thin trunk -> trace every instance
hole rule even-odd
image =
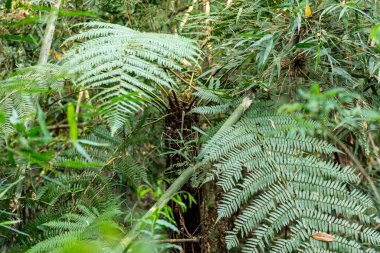
[[[185,26],[187,22],[191,12],[193,11],[194,7],[198,0],[193,0],[192,3],[192,5],[188,7],[188,8],[185,13],[184,16],[179,25],[179,31],[182,31],[183,27]]]
[[[167,151],[177,151],[186,148],[187,157],[191,160],[197,156],[197,146],[184,144],[193,139],[195,139],[198,133],[191,127],[199,125],[199,118],[197,114],[189,113],[193,105],[193,101],[182,101],[173,92],[173,99],[169,98],[169,102],[170,108],[168,112],[168,116],[165,119],[165,146]],[[183,212],[179,205],[172,200],[169,204],[172,208],[175,221],[181,233],[172,233],[170,238],[181,240],[180,245],[185,253],[195,253],[200,252],[200,243],[189,243],[183,239],[198,237],[200,233],[200,214],[199,205],[195,204],[187,207],[187,211]],[[170,170],[169,178],[174,180],[178,171],[182,171],[186,169],[185,164],[186,160],[183,155],[178,153],[167,156],[166,163],[166,168]],[[198,189],[193,187],[187,182],[183,187],[183,191],[184,191],[192,195],[199,204],[200,201],[200,195]]]
[[[61,0],[56,0],[56,1],[53,6],[53,8],[48,18],[46,26],[43,40],[38,62],[39,65],[44,64],[46,64],[48,60],[50,49],[51,49],[52,41],[55,29],[55,23],[58,17],[59,9],[61,4]]]

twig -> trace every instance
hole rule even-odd
[[[193,88],[195,87],[188,81],[178,73],[175,71],[171,69],[166,69],[169,71],[182,81],[189,86]]]
[[[188,238],[186,239],[171,239],[157,240],[154,242],[161,243],[187,243],[185,242],[195,243],[199,242],[199,239],[197,238]]]
[[[70,127],[69,124],[59,124],[55,125],[47,126],[48,129],[51,130],[55,129],[68,128]],[[78,125],[77,123],[78,127],[84,126],[88,123],[78,123]]]

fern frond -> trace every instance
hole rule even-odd
[[[68,245],[79,240],[93,240],[100,236],[101,231],[99,227],[106,222],[117,227],[117,224],[112,221],[112,220],[121,213],[119,209],[114,206],[110,207],[102,213],[99,213],[94,207],[92,211],[87,207],[83,205],[78,205],[78,210],[81,213],[67,213],[59,220],[51,221],[43,224],[45,231],[43,232],[47,235],[47,239],[43,240],[32,247],[26,253],[37,253],[58,252]]]
[[[28,125],[34,117],[36,112],[36,104],[40,95],[51,91],[58,92],[62,91],[65,72],[65,70],[57,65],[49,64],[41,65],[19,69],[8,78],[0,81],[1,90],[0,91],[0,109],[4,114],[6,118],[6,122],[4,124],[0,124],[0,131],[5,136],[7,136],[13,132],[13,127],[10,121],[10,117],[16,117],[21,122]]]
[[[86,89],[99,90],[92,99],[99,102],[101,113],[110,125],[112,134],[122,127],[128,116],[141,109],[146,100],[155,98],[150,94],[155,92],[157,85],[170,89],[176,85],[173,79],[166,72],[164,68],[180,70],[184,62],[196,62],[199,52],[195,43],[191,40],[171,35],[139,32],[120,25],[97,22],[91,22],[80,25],[85,30],[71,37],[68,41],[80,41],[81,43],[73,47],[64,57],[63,61],[65,66],[77,66],[71,71],[75,78],[75,85]]]
[[[374,218],[374,202],[368,197],[353,186],[360,180],[353,168],[348,167],[342,168],[335,163],[322,158],[340,151],[327,142],[306,135],[302,131],[302,123],[289,116],[281,115],[274,111],[263,111],[254,106],[236,125],[217,134],[206,144],[201,152],[202,160],[214,162],[214,167],[209,174],[225,192],[218,206],[218,219],[228,218],[237,214],[232,230],[227,232],[226,241],[228,248],[238,247],[242,238],[245,242],[241,252],[292,252],[305,250],[304,246],[317,241],[311,236],[318,232],[324,232],[335,236],[336,240],[328,244],[328,248],[318,245],[313,245],[318,251],[323,252],[330,250],[341,252],[364,252],[368,248],[378,248],[380,244],[380,233],[364,225],[371,225]]]

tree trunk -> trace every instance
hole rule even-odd
[[[166,161],[166,166],[170,171],[169,178],[174,179],[177,177],[177,172],[185,170],[187,166],[185,164],[186,160],[183,154],[177,151],[184,149],[186,156],[192,160],[196,157],[197,153],[196,147],[193,145],[187,145],[186,142],[196,138],[197,133],[191,127],[200,125],[198,115],[189,113],[192,106],[192,102],[181,101],[173,91],[173,98],[169,97],[169,102],[170,110],[167,117],[165,119],[165,146],[167,151],[174,153],[168,155]],[[193,196],[197,202],[197,204],[191,206],[188,206],[186,211],[182,211],[179,205],[172,201],[170,204],[173,210],[174,218],[181,233],[171,233],[171,239],[185,239],[198,238],[201,232],[200,223],[201,225],[199,204],[202,200],[201,195],[199,190],[191,186],[189,182],[183,186],[183,190]],[[196,242],[181,240],[180,245],[185,253],[196,253],[201,252],[199,240]]]
[[[201,229],[202,233],[201,238],[201,253],[223,253],[227,252],[226,245],[224,239],[224,232],[228,230],[229,224],[227,220],[221,220],[216,223],[217,215],[217,205],[222,195],[221,189],[216,186],[212,181],[202,186],[202,196],[203,198],[200,204],[201,222]]]

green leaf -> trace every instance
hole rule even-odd
[[[21,231],[10,226],[5,225],[1,224],[4,222],[2,222],[1,221],[0,226],[6,228],[15,232],[19,234],[21,234],[25,236],[29,236],[28,234]]]
[[[101,143],[88,140],[84,139],[80,139],[79,142],[80,143],[92,146],[99,147],[107,147],[111,145],[108,143]]]
[[[68,104],[67,114],[67,118],[70,130],[70,137],[73,142],[77,141],[78,139],[78,131],[76,117],[74,105],[71,103]]]
[[[32,24],[36,24],[41,23],[41,19],[38,15],[36,16],[29,16],[14,24],[17,27],[26,26],[24,25]],[[38,40],[36,40],[30,36],[27,36],[31,38],[31,42],[30,40],[29,42],[33,43],[32,42],[36,45],[38,44]]]
[[[21,154],[28,160],[33,163],[37,164],[44,168],[49,168],[50,164],[50,160],[51,160],[53,156],[53,152],[37,152],[31,149],[26,149],[28,150],[21,150],[20,153]]]
[[[51,140],[51,136],[46,125],[46,121],[44,113],[42,110],[42,109],[38,103],[37,104],[37,114],[38,122],[40,126],[42,132],[47,142]]]
[[[12,0],[6,0],[5,4],[5,8],[9,10],[12,8]]]
[[[59,10],[59,16],[75,17],[88,16],[96,16],[96,12],[86,11],[73,11],[63,10]]]
[[[264,65],[269,55],[273,48],[274,44],[273,38],[272,37],[269,41],[269,43],[268,43],[264,53],[263,59],[261,64]]]
[[[244,37],[258,39],[262,38],[262,36],[257,34],[245,33],[239,35],[242,37]]]
[[[5,124],[6,120],[5,114],[1,111],[0,112],[0,124]]]
[[[375,44],[379,45],[380,43],[380,23],[376,25],[372,28],[372,29],[370,33],[370,38]]]
[[[58,166],[67,168],[82,169],[95,167],[99,167],[104,165],[103,163],[97,162],[90,162],[76,161],[72,160],[74,161],[67,161],[59,163],[58,162]]]
[[[172,224],[164,220],[160,219],[156,221],[156,223],[173,231],[178,232],[179,232],[178,228]]]
[[[28,42],[36,45],[37,44],[36,40],[33,39],[30,35],[26,36],[20,35],[3,35],[4,39],[11,41],[24,42]]]
[[[74,145],[76,149],[86,160],[90,161],[92,160],[90,156],[86,150],[87,149],[85,149],[80,145],[78,141],[76,141],[75,140]]]
[[[0,222],[0,225],[13,225],[21,222],[18,220],[12,220],[10,221],[6,221]]]
[[[312,48],[318,45],[317,43],[311,43],[313,42],[308,43],[306,42],[304,43],[299,43],[294,46],[297,48],[302,48],[306,49],[308,48]]]
[[[316,95],[320,94],[320,89],[318,85],[319,84],[315,84],[313,85],[312,85],[309,91],[310,94]]]
[[[14,182],[9,185],[8,186],[8,187],[1,192],[0,193],[0,199],[2,199],[5,195],[13,186],[17,184],[22,180],[24,179],[24,177],[20,177],[17,181]],[[0,224],[2,224],[1,222]]]
[[[192,126],[192,129],[198,132],[203,135],[207,135],[205,136],[209,135],[204,131],[198,127],[194,126]]]

